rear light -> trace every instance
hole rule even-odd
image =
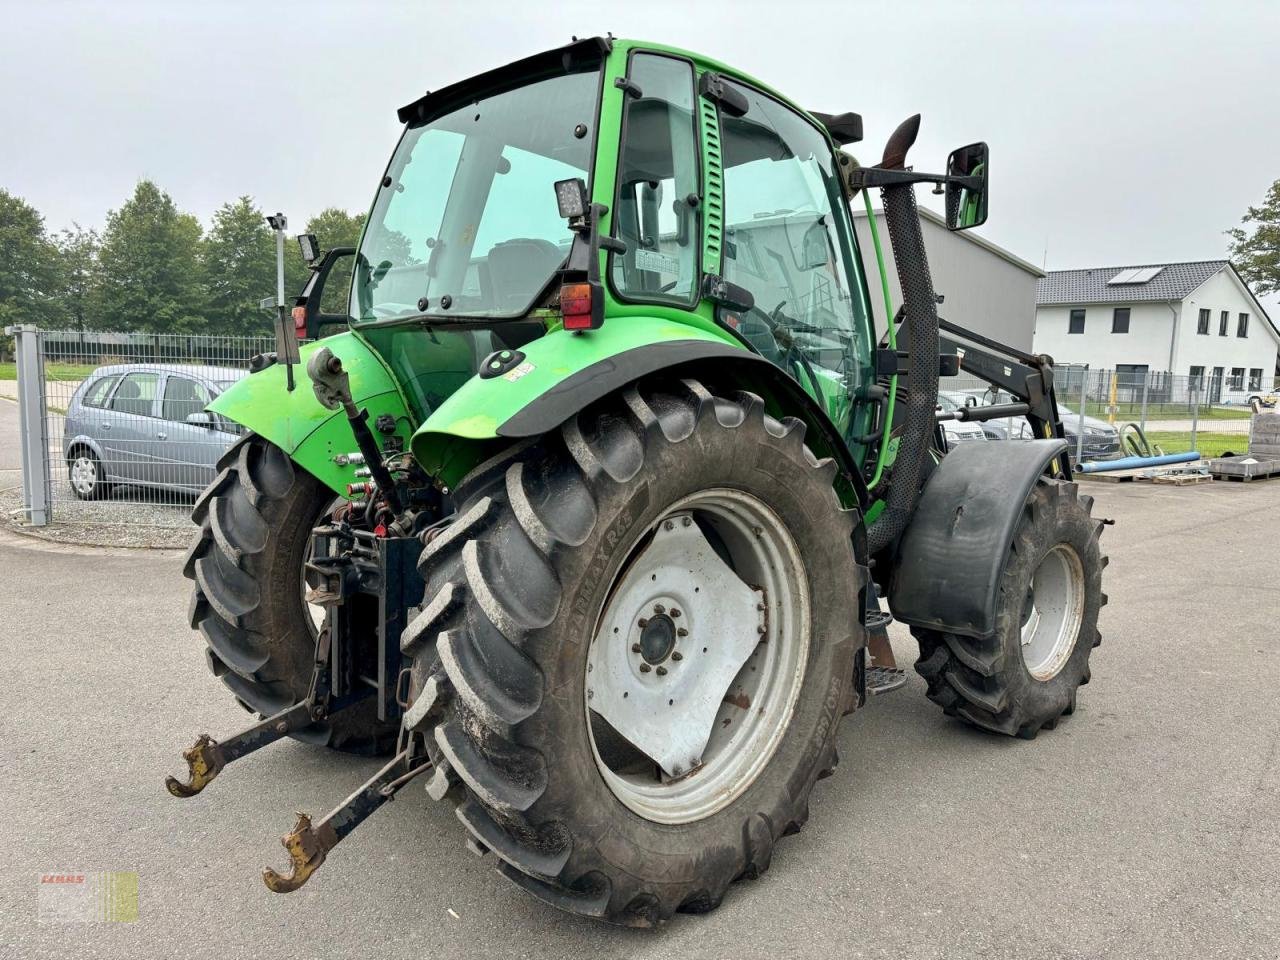
[[[306,314],[306,310],[305,306],[295,306],[292,310],[292,317],[296,335],[301,339],[305,339],[307,333]]]
[[[585,282],[563,284],[560,289],[560,300],[564,329],[572,331],[581,331],[598,328],[603,321],[603,308],[602,291],[599,283]]]

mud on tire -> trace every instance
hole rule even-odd
[[[1100,552],[1099,537],[1103,524],[1091,517],[1093,498],[1079,494],[1077,484],[1041,477],[1029,496],[1006,559],[997,598],[996,630],[990,636],[978,638],[921,628],[911,630],[921,646],[915,670],[927,680],[927,695],[949,715],[988,731],[1032,739],[1042,729],[1053,729],[1062,717],[1075,711],[1078,688],[1090,680],[1089,657],[1102,640],[1097,627],[1098,615],[1107,598],[1101,590],[1101,575],[1108,559]],[[1083,576],[1083,600],[1078,631],[1057,672],[1044,680],[1033,676],[1023,656],[1022,629],[1027,595],[1040,562],[1057,546],[1063,545],[1078,558]]]
[[[477,842],[497,855],[499,870],[523,889],[561,909],[635,927],[661,923],[678,910],[702,912],[716,907],[734,879],[756,877],[769,868],[774,842],[805,824],[812,785],[835,766],[834,734],[851,694],[854,654],[864,641],[856,606],[867,572],[855,560],[852,538],[857,514],[841,510],[834,491],[835,464],[816,460],[803,443],[803,423],[772,419],[754,394],[714,397],[700,383],[688,380],[626,389],[581,412],[553,434],[515,448],[476,469],[457,489],[458,519],[425,545],[420,567],[426,581],[425,603],[404,633],[402,646],[414,659],[411,701],[427,711],[423,727],[438,764],[430,792],[459,798],[458,816]],[[671,504],[710,487],[732,487],[756,497],[782,518],[802,555],[811,611],[808,655],[793,715],[769,762],[728,806],[692,823],[660,823],[634,813],[616,797],[596,766],[584,697],[588,647],[612,581],[633,547]]]
[[[320,481],[293,463],[284,451],[258,435],[249,435],[231,447],[218,462],[218,476],[196,501],[191,517],[200,528],[185,558],[183,574],[195,583],[188,611],[190,623],[206,640],[208,665],[247,710],[266,716],[287,708],[307,696],[316,642],[302,594],[302,568],[312,528],[334,496]],[[291,735],[297,739],[359,754],[385,753],[394,743],[398,727],[377,722],[373,699]]]

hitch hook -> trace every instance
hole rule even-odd
[[[224,768],[226,761],[220,745],[207,734],[201,734],[192,747],[184,751],[182,755],[188,766],[189,780],[184,783],[171,776],[166,776],[166,787],[173,796],[179,798],[190,798],[201,792]]]
[[[313,828],[311,818],[306,813],[299,813],[297,824],[292,832],[280,839],[291,860],[289,875],[282,875],[269,866],[263,870],[263,879],[267,887],[274,892],[281,893],[291,892],[301,887],[324,861],[327,852],[339,842],[339,838],[332,824],[328,819],[322,820],[319,829]]]

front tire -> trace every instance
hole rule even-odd
[[[315,653],[315,625],[303,598],[303,568],[312,530],[335,495],[317,479],[297,466],[281,448],[252,433],[232,446],[217,463],[219,474],[194,504],[192,519],[200,527],[185,558],[184,575],[195,582],[189,609],[190,623],[206,640],[209,666],[245,708],[267,717],[299,702],[308,695]],[[398,725],[377,722],[373,697],[291,735],[296,739],[358,754],[386,753],[394,743]],[[376,631],[376,619],[367,628]]]
[[[717,906],[731,881],[765,872],[776,840],[805,824],[812,785],[835,766],[834,733],[851,697],[854,655],[864,641],[856,604],[867,573],[854,557],[852,535],[857,515],[841,509],[833,489],[834,463],[816,460],[804,445],[800,421],[777,422],[754,395],[715,398],[695,381],[627,389],[574,417],[558,431],[482,465],[458,486],[458,520],[426,544],[421,560],[427,600],[405,633],[403,647],[414,656],[410,715],[426,709],[422,725],[438,761],[433,795],[454,778],[465,788],[457,814],[477,841],[500,858],[499,869],[520,887],[561,909],[635,927],[662,923],[678,909],[701,912]],[[692,769],[684,753],[661,757],[661,741],[635,745],[603,718],[602,696],[638,698],[664,666],[675,680],[713,648],[741,635],[716,629],[699,601],[710,568],[746,571],[753,525],[756,537],[792,543],[799,561],[774,551],[781,573],[740,587],[718,574],[725,597],[750,597],[749,610],[735,599],[725,616],[750,618],[750,653],[727,690],[708,680],[695,690],[714,695],[712,735]],[[758,769],[747,773],[713,734],[776,709],[783,721],[753,740]],[[628,637],[611,609],[652,569],[653,597],[643,596],[646,619],[666,621],[664,629]],[[784,620],[804,630],[804,655],[793,666],[794,696],[750,678],[787,662]],[[696,533],[715,555],[648,567],[661,537]],[[673,738],[698,714],[662,696]],[[700,776],[710,783],[717,769],[726,773],[721,803],[695,793]],[[626,683],[604,684],[610,642]],[[648,776],[649,800],[619,782]],[[805,602],[782,602],[786,581]],[[681,790],[694,799],[663,804]],[[727,511],[719,528],[714,511]]]
[[[926,679],[928,697],[943,708],[945,713],[984,730],[1031,739],[1042,729],[1053,729],[1062,716],[1074,713],[1078,688],[1090,680],[1089,657],[1101,640],[1096,621],[1107,596],[1101,592],[1101,573],[1108,560],[1100,551],[1098,539],[1102,524],[1091,517],[1092,497],[1079,495],[1077,484],[1041,477],[1028,497],[1006,559],[997,597],[996,630],[987,637],[972,637],[922,628],[912,628],[921,650],[915,669]]]
[[[86,501],[101,499],[108,491],[101,463],[95,454],[87,447],[78,447],[72,454],[68,463],[68,479],[76,498]]]

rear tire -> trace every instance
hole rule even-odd
[[[1074,713],[1078,688],[1090,680],[1090,653],[1101,641],[1096,619],[1107,598],[1101,591],[1101,574],[1108,560],[1101,554],[1098,540],[1102,524],[1091,517],[1092,497],[1079,495],[1077,484],[1041,477],[1029,495],[1006,560],[997,599],[996,631],[990,636],[978,638],[921,628],[912,628],[921,650],[915,669],[926,679],[928,696],[948,714],[983,730],[1031,739],[1042,729],[1053,729],[1062,716]]]
[[[196,582],[189,607],[189,622],[206,639],[209,666],[246,709],[267,717],[303,700],[308,692],[315,652],[315,634],[303,596],[302,571],[311,531],[335,495],[318,480],[294,464],[282,449],[252,433],[231,447],[218,462],[219,473],[196,502],[191,517],[200,527],[186,557],[183,574]],[[372,697],[327,720],[291,734],[296,739],[358,754],[385,753],[393,746],[399,726],[378,722]]]
[[[500,871],[524,890],[560,909],[632,927],[663,923],[676,911],[704,912],[717,906],[731,881],[757,877],[769,867],[774,841],[803,827],[814,782],[835,767],[834,731],[852,698],[853,656],[864,641],[857,604],[867,571],[855,560],[852,537],[856,514],[842,510],[833,489],[834,463],[816,460],[803,443],[803,423],[770,418],[756,396],[714,397],[695,381],[626,389],[576,416],[556,432],[510,451],[476,469],[457,489],[458,519],[426,544],[421,561],[426,601],[405,632],[402,647],[414,657],[411,702],[427,710],[423,728],[438,765],[432,795],[442,795],[449,779],[465,786],[457,814],[480,845],[498,855]],[[750,776],[739,777],[720,804],[709,803],[681,821],[645,813],[603,772],[604,755],[630,745],[589,706],[591,652],[614,633],[601,625],[606,607],[658,532],[690,524],[664,519],[707,490],[728,490],[769,508],[803,560],[787,566],[804,592],[805,656],[793,676],[795,692],[768,750]],[[654,789],[697,790],[697,777],[733,767],[741,753],[725,747],[724,767],[717,767],[711,740],[695,773],[679,767],[670,779],[654,774]],[[689,625],[702,639],[668,664],[673,674],[692,669],[708,645],[727,641],[722,631],[698,632],[695,607],[668,625]],[[732,697],[745,725],[758,704]],[[750,627],[751,643],[782,643],[771,625],[763,642]],[[684,582],[697,585],[700,568],[693,567]],[[769,598],[765,618],[781,617]],[[750,657],[737,678],[756,670]],[[732,557],[732,542],[713,549]]]

